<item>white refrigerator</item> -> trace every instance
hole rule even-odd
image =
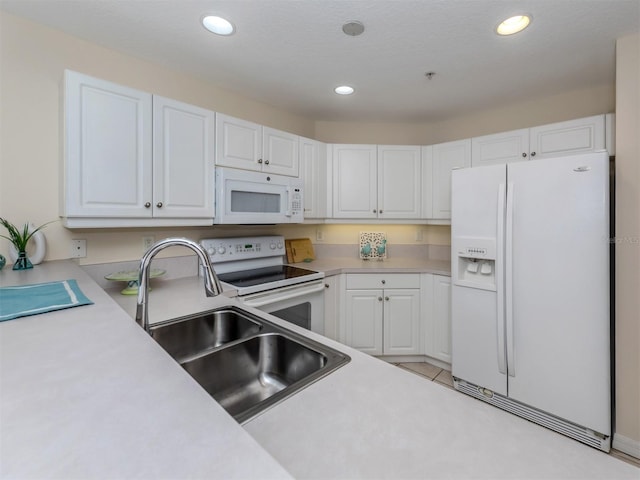
[[[609,159],[606,151],[573,156],[456,170],[452,172],[452,371],[456,389],[600,449],[609,451],[611,434],[610,314],[609,301]]]

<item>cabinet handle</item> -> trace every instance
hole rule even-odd
[[[385,301],[389,301],[389,297],[387,296],[385,296]]]
[[[151,203],[149,202],[147,202],[144,204],[145,208],[149,208],[151,207]]]
[[[262,164],[263,162],[263,160],[262,159],[258,159],[258,164]]]
[[[382,208],[380,211],[379,209],[379,213],[382,214],[383,212]]]
[[[271,162],[269,160],[265,160],[265,162],[263,162],[267,165]]]
[[[162,208],[163,204],[162,202],[159,202],[155,205],[159,208]]]
[[[323,285],[326,287],[324,288],[328,288],[326,289],[330,288],[330,285],[328,284]]]
[[[382,297],[378,297],[378,301],[382,302],[380,301],[382,301]]]
[[[381,280],[381,282],[383,285],[386,284],[386,280],[382,279],[384,280]]]
[[[377,210],[375,209],[373,209],[373,213],[377,213]]]
[[[536,152],[534,151],[535,152],[531,152],[531,155],[532,157],[536,156]]]
[[[523,158],[526,158],[527,157],[527,153],[525,152],[523,152],[522,155]]]

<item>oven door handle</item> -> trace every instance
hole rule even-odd
[[[287,294],[274,296],[273,294],[261,295],[254,299],[251,298],[243,299],[243,303],[248,306],[256,308],[266,305],[278,302],[295,298],[313,293],[324,291],[325,288],[322,282],[321,282],[311,287],[301,288],[297,288],[289,293]]]

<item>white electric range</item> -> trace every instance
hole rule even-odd
[[[239,300],[248,306],[254,307],[317,333],[324,334],[324,274],[284,264],[286,256],[284,237],[280,236],[257,236],[202,239],[200,243],[208,253],[219,280],[231,288],[237,290]]]

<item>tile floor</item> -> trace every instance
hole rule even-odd
[[[397,366],[404,369],[447,387],[453,388],[453,381],[450,372],[441,368],[428,363],[420,362],[411,362],[409,363],[396,363]]]
[[[394,363],[398,367],[416,374],[430,381],[432,381],[449,388],[453,388],[453,380],[450,372],[441,368],[425,362],[409,362],[405,363]],[[610,455],[621,460],[640,468],[640,459],[637,459],[622,452],[612,449]]]

